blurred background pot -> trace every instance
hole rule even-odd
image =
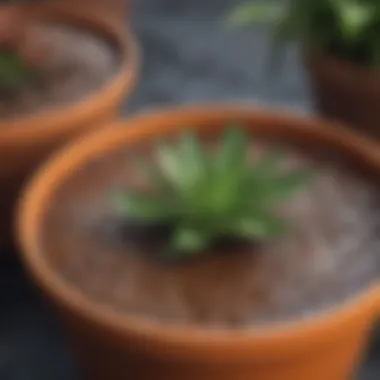
[[[380,310],[380,291],[377,284],[369,287],[349,302],[305,319],[266,327],[228,330],[218,329],[209,330],[190,326],[155,322],[117,311],[95,301],[64,278],[52,265],[53,257],[59,250],[59,234],[57,238],[57,252],[49,252],[39,240],[44,232],[46,210],[54,194],[73,173],[96,157],[105,156],[122,148],[131,148],[169,133],[176,133],[186,124],[205,134],[217,135],[230,120],[239,120],[249,133],[269,139],[292,141],[330,149],[342,153],[365,170],[380,172],[380,156],[372,143],[332,123],[300,117],[270,110],[266,112],[249,108],[221,106],[198,108],[186,108],[159,112],[135,117],[76,141],[48,162],[29,185],[21,201],[18,223],[18,234],[24,261],[30,273],[56,309],[70,340],[79,365],[89,380],[123,380],[127,378],[158,380],[213,380],[293,380],[350,379],[364,352]]]
[[[119,22],[123,22],[130,11],[131,0],[59,0],[63,3],[66,3],[72,7],[72,9],[88,9],[94,11],[94,10],[103,16],[105,15],[109,17],[113,20]]]
[[[380,71],[359,66],[352,63],[327,56],[315,57],[306,60],[306,66],[310,76],[311,85],[316,108],[321,114],[330,118],[342,121],[359,131],[369,135],[380,140]]]
[[[34,115],[27,115],[0,121],[0,210],[1,214],[0,223],[0,249],[8,248],[11,244],[12,214],[15,199],[23,182],[33,169],[55,149],[75,136],[92,129],[100,127],[117,115],[120,107],[134,87],[136,80],[139,63],[136,41],[129,31],[119,25],[101,17],[95,12],[84,12],[62,4],[42,4],[33,8],[35,16],[42,22],[55,23],[74,26],[91,31],[108,40],[116,48],[120,58],[118,71],[104,87],[82,99],[76,100],[71,104]]]

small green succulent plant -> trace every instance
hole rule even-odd
[[[330,54],[342,59],[363,65],[376,68],[380,68],[380,0],[289,0],[285,2],[257,0],[237,7],[230,16],[231,22],[235,25],[250,25],[265,22],[270,22],[276,25],[274,40],[276,46],[287,40],[294,40],[300,43],[303,48],[315,53]]]
[[[278,151],[272,151],[253,162],[248,158],[251,142],[239,127],[232,127],[226,129],[215,149],[206,149],[195,134],[189,131],[183,132],[176,143],[160,142],[155,150],[157,161],[150,164],[139,161],[138,171],[143,172],[148,184],[148,191],[128,191],[118,193],[115,200],[116,208],[121,215],[144,224],[169,226],[171,231],[166,252],[173,257],[180,258],[202,254],[217,241],[223,237],[261,240],[274,237],[284,232],[287,226],[286,221],[276,216],[275,209],[279,202],[283,201],[307,184],[311,177],[311,171],[302,170],[284,171],[281,167],[283,155]]]
[[[34,79],[38,73],[35,68],[28,65],[23,61],[19,54],[11,52],[4,51],[0,53],[0,89],[8,93],[14,93],[20,90],[30,83],[30,81]]]
[[[13,3],[26,3],[29,1],[11,1],[8,3],[2,4],[0,8],[0,93],[3,95],[10,95],[15,94],[31,83],[40,73],[41,64],[44,59],[44,48],[35,33],[35,25],[38,23],[34,16],[33,8]]]

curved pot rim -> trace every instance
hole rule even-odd
[[[59,152],[46,163],[32,180],[20,201],[17,216],[16,229],[24,263],[42,289],[63,308],[68,310],[93,325],[100,325],[109,333],[119,337],[123,336],[140,341],[147,341],[158,350],[171,350],[178,355],[190,351],[197,356],[219,357],[222,352],[229,358],[242,358],[242,352],[253,353],[266,357],[272,353],[274,341],[278,352],[287,355],[309,347],[311,336],[314,343],[323,344],[328,339],[338,335],[348,335],[350,331],[342,330],[341,325],[357,319],[364,320],[375,318],[380,302],[380,293],[379,286],[376,282],[365,291],[337,307],[326,310],[303,319],[276,324],[260,325],[237,330],[209,330],[191,326],[177,326],[141,319],[135,316],[123,315],[88,299],[63,279],[49,266],[39,243],[39,237],[44,211],[51,195],[75,168],[87,161],[116,148],[149,138],[160,133],[168,133],[177,131],[186,121],[186,125],[225,123],[229,120],[238,120],[256,125],[250,129],[270,134],[272,125],[278,136],[285,136],[290,130],[309,139],[318,139],[346,151],[380,172],[380,152],[373,143],[335,124],[315,118],[297,115],[280,109],[265,109],[221,103],[198,106],[190,106],[145,113],[124,121],[117,121],[108,128],[79,139]]]
[[[111,18],[102,17],[97,13],[90,10],[73,9],[68,4],[39,4],[30,9],[38,20],[50,21],[72,25],[78,25],[83,28],[96,30],[96,32],[112,40],[119,52],[120,60],[117,74],[111,77],[108,83],[94,93],[90,93],[82,99],[76,100],[69,104],[39,113],[12,118],[0,122],[0,144],[11,146],[15,141],[46,139],[60,131],[71,128],[76,125],[80,125],[84,121],[90,119],[94,109],[102,109],[104,104],[112,104],[113,100],[126,93],[128,88],[134,88],[140,64],[140,48],[134,35],[127,27],[123,27],[120,23],[113,23]]]

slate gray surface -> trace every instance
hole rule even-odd
[[[250,101],[255,99],[272,104],[280,104],[310,110],[310,102],[304,76],[295,49],[290,49],[284,58],[283,69],[276,78],[269,78],[264,72],[268,59],[268,28],[261,26],[251,30],[235,30],[226,26],[225,19],[232,4],[236,4],[237,0],[138,0],[134,20],[134,26],[143,45],[144,61],[144,69],[140,86],[130,105],[132,111],[145,106],[156,106],[168,104],[181,104],[187,102],[203,102],[207,100],[239,100]]]
[[[137,4],[133,17],[133,25],[143,46],[144,62],[139,88],[129,103],[125,106],[124,113],[132,113],[145,108],[185,103],[204,102],[208,100],[258,101],[271,104],[278,104],[311,112],[311,104],[306,81],[295,48],[290,48],[284,63],[284,68],[278,78],[269,81],[262,71],[266,64],[268,28],[258,27],[253,30],[236,31],[227,29],[222,20],[231,5],[238,2],[233,0],[134,0]],[[0,380],[81,380],[75,370],[60,330],[53,318],[36,297],[17,260],[0,261]],[[380,346],[374,343],[359,374],[358,380],[380,380]]]

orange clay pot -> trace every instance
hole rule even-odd
[[[39,172],[29,185],[20,204],[17,227],[18,238],[23,252],[23,259],[30,273],[57,310],[70,340],[79,365],[89,380],[123,380],[127,379],[150,380],[332,380],[349,380],[363,354],[372,328],[380,311],[380,288],[376,285],[369,288],[358,297],[345,304],[308,319],[266,327],[238,330],[213,330],[153,323],[134,316],[120,314],[92,301],[65,280],[50,266],[48,257],[52,252],[44,251],[39,241],[44,223],[44,215],[52,195],[79,166],[98,156],[122,147],[131,147],[138,143],[156,138],[163,135],[178,132],[183,125],[190,125],[205,133],[218,134],[225,124],[233,120],[246,125],[249,133],[266,137],[309,143],[342,151],[364,168],[380,174],[380,152],[372,143],[328,122],[289,115],[280,111],[256,111],[252,109],[225,105],[217,105],[201,108],[186,108],[142,115],[116,124],[109,128],[77,141],[52,158]]]
[[[130,11],[131,0],[59,0],[63,3],[66,3],[72,7],[77,9],[80,8],[94,10],[100,14],[104,16],[105,15],[111,18],[115,21],[119,22],[123,22]]]
[[[310,75],[317,110],[322,114],[330,118],[342,121],[361,132],[380,140],[380,70],[371,69],[359,66],[354,64],[329,57],[316,57],[308,60],[306,65]]]
[[[45,20],[61,22],[91,29],[100,34],[109,37],[118,49],[121,56],[121,61],[119,71],[109,83],[98,92],[61,109],[56,109],[34,116],[28,116],[0,122],[0,248],[8,248],[11,242],[11,216],[14,200],[18,195],[19,188],[27,175],[48,155],[58,147],[72,138],[84,132],[98,127],[115,117],[121,105],[134,87],[139,66],[139,55],[135,40],[130,32],[108,20],[102,20],[96,13],[72,11],[66,6],[51,6],[45,5],[34,9],[35,16]]]

